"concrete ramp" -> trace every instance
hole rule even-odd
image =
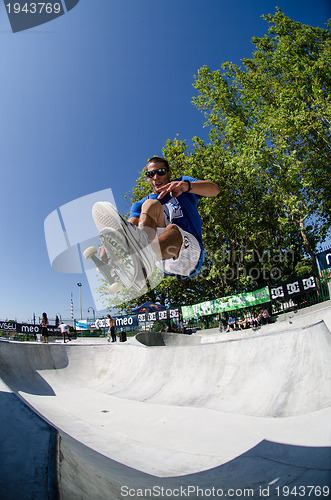
[[[275,333],[263,334],[259,330],[243,337],[215,342],[214,337],[171,334],[152,334],[151,338],[160,346],[162,341],[167,347],[149,347],[143,369],[128,386],[117,392],[117,396],[153,403],[179,406],[200,407],[231,413],[268,417],[283,417],[302,414],[322,409],[331,405],[331,335],[324,322],[318,323],[297,329],[286,330],[279,334]]]
[[[61,499],[143,498],[161,497],[160,489],[164,487],[163,498],[200,498],[214,488],[231,498],[242,498],[246,488],[251,498],[262,498],[268,491],[268,498],[286,498],[286,486],[325,487],[320,496],[317,490],[306,491],[306,497],[314,498],[313,493],[325,499],[331,476],[331,335],[327,323],[331,308],[327,308],[305,319],[284,321],[282,325],[272,325],[253,331],[224,334],[216,332],[201,332],[196,335],[160,334],[143,334],[125,343],[109,344],[104,340],[97,343],[38,344],[0,341],[0,375],[4,383],[39,416],[58,432],[58,485]]]

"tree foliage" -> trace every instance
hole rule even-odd
[[[273,241],[285,249],[290,247],[296,252],[306,252],[314,263],[314,248],[317,242],[324,239],[330,226],[330,195],[331,179],[330,172],[331,150],[330,138],[331,110],[330,96],[331,84],[331,53],[330,20],[327,24],[328,29],[315,28],[290,20],[278,9],[275,15],[262,16],[269,22],[269,34],[261,38],[252,38],[255,49],[252,59],[243,59],[243,68],[227,62],[222,67],[224,71],[210,71],[206,66],[200,69],[194,85],[199,92],[193,103],[205,113],[213,147],[224,151],[236,190],[240,189],[239,196],[231,191],[235,203],[245,203],[246,213],[253,216],[246,228],[253,224],[256,229],[261,228],[269,248]],[[254,230],[248,234],[257,234]]]

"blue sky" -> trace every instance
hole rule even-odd
[[[0,319],[30,320],[35,312],[37,320],[45,310],[52,319],[58,314],[65,318],[70,318],[70,295],[73,294],[75,316],[79,318],[79,293],[77,282],[82,282],[83,317],[94,304],[85,275],[57,273],[50,265],[44,237],[44,220],[53,210],[75,199],[103,189],[111,188],[119,211],[127,212],[130,203],[124,197],[132,188],[147,159],[154,154],[161,154],[165,142],[179,134],[179,138],[189,141],[195,136],[205,137],[202,114],[191,104],[194,76],[202,65],[216,70],[225,60],[240,64],[241,58],[250,57],[253,51],[252,36],[261,36],[267,32],[267,23],[260,18],[261,14],[274,13],[278,5],[291,19],[322,28],[331,14],[330,0],[239,0],[230,2],[226,0],[80,0],[79,4],[65,15],[39,27],[13,34],[2,2],[0,5],[0,157],[1,203],[0,224],[2,241],[0,309]]]

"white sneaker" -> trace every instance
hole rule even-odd
[[[144,273],[146,279],[154,272],[156,256],[151,247],[149,238],[143,229],[137,227],[133,224],[128,222],[122,217],[111,203],[107,202],[96,202],[92,209],[92,215],[95,223],[100,233],[107,228],[111,228],[119,232],[120,236],[124,237],[127,244],[127,251],[132,255],[136,255]]]
[[[106,227],[111,228],[118,230],[121,230],[121,216],[112,204],[108,202],[98,202],[93,205],[92,210],[92,215],[97,228],[99,232]]]

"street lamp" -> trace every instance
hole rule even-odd
[[[77,283],[77,285],[79,288],[80,304],[80,318],[82,321],[82,304],[81,291],[82,283]]]
[[[87,310],[87,312],[91,312],[90,311],[91,308],[93,312],[93,317],[95,322],[95,311],[93,307],[89,307]]]

